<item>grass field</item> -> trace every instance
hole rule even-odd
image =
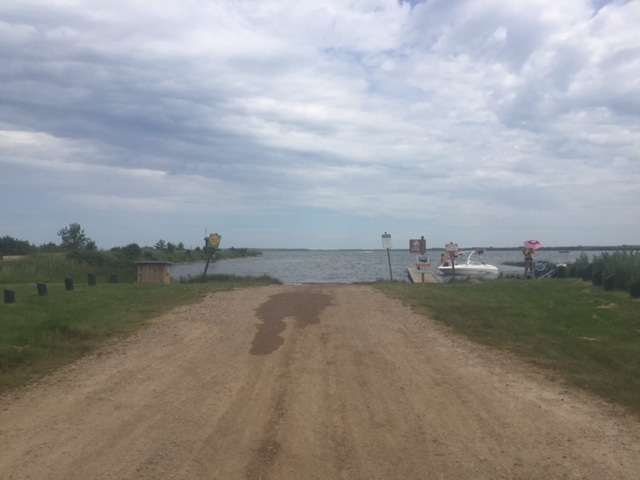
[[[518,280],[502,279],[476,284],[463,282],[445,285],[431,284],[409,285],[383,282],[375,285],[382,291],[401,300],[418,312],[426,314],[472,340],[498,349],[510,351],[537,366],[542,367],[554,378],[596,394],[606,399],[626,406],[640,416],[640,300],[634,300],[625,292],[608,292],[577,279]]]

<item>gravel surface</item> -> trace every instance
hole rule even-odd
[[[213,294],[197,305],[180,308],[159,318],[134,337],[113,344],[42,381],[0,399],[0,479],[88,480],[93,479],[216,479],[224,480],[389,479],[638,479],[640,475],[640,422],[617,408],[551,381],[509,356],[472,344],[370,287],[357,285],[290,285],[255,288]]]

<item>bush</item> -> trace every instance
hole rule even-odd
[[[613,284],[613,288],[623,290],[628,290],[634,282],[640,281],[640,251],[632,251],[624,250],[622,251],[616,251],[612,253],[604,252],[600,256],[594,257],[593,262],[594,269],[602,271],[603,278],[614,276]]]
[[[140,258],[142,254],[142,250],[140,246],[136,243],[132,243],[120,249],[120,252],[124,258],[131,260],[136,260]]]
[[[588,255],[584,252],[582,252],[577,260],[572,264],[571,269],[572,276],[576,278],[583,278],[584,273],[589,266],[590,262]]]
[[[68,252],[67,255],[68,258],[78,263],[84,263],[91,266],[103,266],[105,262],[104,254],[98,250],[88,249],[82,249],[80,250],[73,250]]]

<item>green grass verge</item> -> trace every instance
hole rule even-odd
[[[553,373],[553,377],[628,407],[636,414],[640,414],[640,301],[632,299],[627,292],[608,292],[577,279],[518,280],[500,279],[476,284],[467,283],[447,284],[405,284],[381,282],[375,287],[411,306],[417,312],[426,314],[476,342],[511,352],[534,364]]]
[[[134,333],[147,324],[149,320],[178,306],[197,302],[209,293],[278,282],[266,277],[248,278],[229,276],[211,276],[206,282],[178,283],[167,285],[108,284],[88,285],[75,285],[73,291],[66,291],[64,282],[47,284],[47,296],[39,296],[35,283],[0,284],[0,288],[14,290],[16,301],[8,304],[0,303],[0,394],[51,372],[56,368],[72,361],[98,348],[115,337],[125,337]]]
[[[87,283],[87,277],[89,273],[96,274],[99,284],[108,282],[111,274],[116,273],[120,282],[134,282],[137,277],[137,270],[135,264],[121,267],[89,265],[71,260],[63,253],[54,253],[52,254],[39,254],[29,255],[19,259],[0,261],[0,284],[6,284],[30,282],[63,282],[65,277],[73,278],[75,283]]]

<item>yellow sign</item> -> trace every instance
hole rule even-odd
[[[216,233],[215,234],[211,234],[207,239],[207,247],[215,249],[219,248],[219,246],[221,239],[221,235],[220,235]]]

